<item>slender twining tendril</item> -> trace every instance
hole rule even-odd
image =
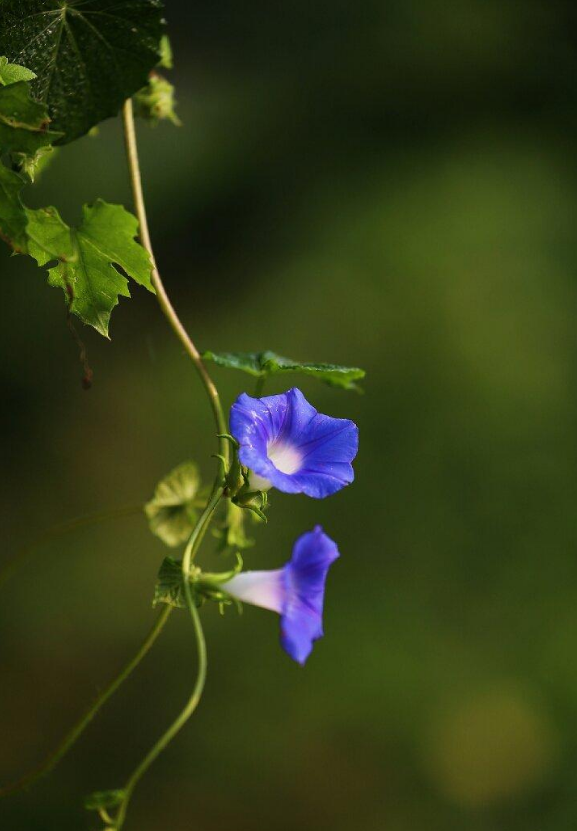
[[[207,654],[203,630],[190,585],[190,572],[192,561],[210,523],[213,514],[223,496],[224,488],[224,475],[229,463],[229,441],[227,437],[227,427],[218,392],[202,360],[200,353],[181,322],[167,294],[158,269],[152,247],[141,180],[132,101],[127,99],[122,109],[126,152],[135,207],[139,222],[141,242],[149,254],[152,264],[152,280],[161,309],[178,339],[193,362],[210,400],[219,439],[219,461],[211,496],[192,533],[183,556],[182,571],[185,597],[194,628],[198,654],[198,671],[191,695],[184,708],[168,729],[155,744],[130,777],[123,790],[124,796],[112,825],[119,831],[124,824],[129,804],[137,784],[159,755],[183,727],[195,711],[203,692],[207,670]]]
[[[167,605],[158,616],[153,626],[136,654],[120,672],[97,697],[86,713],[79,720],[69,732],[60,744],[46,759],[38,768],[13,783],[0,788],[0,798],[16,793],[29,787],[36,781],[51,771],[72,747],[100,709],[121,685],[133,672],[152,647],[163,629],[173,608]]]
[[[91,526],[106,521],[142,513],[143,509],[142,505],[128,506],[101,511],[74,518],[58,524],[44,531],[34,539],[19,550],[0,571],[0,588],[9,579],[16,570],[20,566],[39,548],[78,529]]]
[[[198,655],[198,669],[192,693],[181,713],[156,743],[135,770],[123,788],[124,796],[112,825],[118,831],[123,827],[131,798],[139,781],[160,754],[185,725],[194,712],[201,698],[206,679],[207,669],[207,655],[206,644],[200,619],[190,585],[190,570],[193,559],[201,543],[212,516],[222,497],[222,491],[220,487],[211,497],[190,538],[183,557],[182,567],[184,590],[195,633]]]

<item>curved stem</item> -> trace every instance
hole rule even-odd
[[[165,625],[172,611],[172,607],[166,606],[157,618],[152,628],[134,657],[98,696],[88,710],[69,732],[55,751],[51,753],[40,767],[15,782],[0,788],[0,798],[13,794],[30,786],[37,780],[50,772],[71,748],[100,709],[136,668],[149,651],[157,639]]]
[[[184,590],[195,633],[198,655],[198,670],[192,693],[184,708],[174,722],[156,743],[134,772],[124,787],[124,798],[121,804],[113,827],[118,831],[122,828],[133,793],[140,780],[161,753],[184,726],[194,712],[200,701],[206,680],[207,668],[207,652],[203,630],[190,585],[190,572],[192,561],[208,527],[212,516],[222,497],[222,488],[219,488],[211,497],[190,538],[183,557],[182,567]]]
[[[65,521],[53,526],[43,532],[31,542],[19,550],[0,572],[0,587],[8,580],[16,569],[40,546],[80,528],[91,526],[103,521],[134,515],[143,512],[143,505],[129,506],[97,512]]]
[[[262,395],[266,379],[266,375],[260,375],[257,379],[255,386],[254,397],[259,399]]]
[[[141,178],[136,137],[132,100],[128,98],[124,103],[122,112],[126,150],[133,197],[140,228],[140,235],[142,244],[149,254],[152,262],[152,280],[160,306],[172,329],[193,362],[209,397],[218,433],[223,434],[228,432],[218,392],[203,362],[199,352],[180,320],[167,294],[157,266],[151,242]],[[226,439],[221,439],[219,452],[225,459],[229,459],[229,448]]]
[[[223,488],[218,488],[211,496],[208,503],[191,535],[183,556],[182,568],[183,581],[185,594],[190,610],[194,605],[192,593],[190,586],[190,573],[192,562],[206,532],[213,514],[223,496]]]
[[[180,320],[165,290],[156,262],[151,242],[142,187],[132,101],[128,99],[123,106],[123,121],[126,152],[135,207],[140,226],[140,235],[142,244],[149,254],[152,262],[152,281],[161,309],[174,332],[193,362],[210,400],[219,439],[219,453],[226,473],[230,457],[229,443],[226,437],[227,427],[218,392],[203,362],[199,352]],[[129,779],[124,788],[124,796],[113,825],[117,831],[124,825],[129,804],[137,784],[156,759],[183,727],[192,715],[200,701],[206,680],[207,665],[206,642],[190,585],[190,571],[192,561],[208,527],[214,511],[223,495],[224,479],[223,472],[219,466],[209,500],[190,538],[184,554],[182,568],[184,590],[195,633],[198,655],[198,669],[193,691],[186,705],[177,718],[151,749]]]
[[[170,727],[158,741],[136,769],[128,781],[124,789],[125,794],[113,826],[118,831],[123,827],[131,797],[139,781],[158,756],[178,733],[194,712],[201,698],[206,678],[207,666],[207,659],[206,644],[202,627],[197,609],[193,606],[191,610],[194,625],[198,654],[198,671],[193,691],[184,709]]]

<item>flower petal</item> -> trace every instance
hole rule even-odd
[[[283,568],[278,570],[250,571],[239,573],[222,585],[223,589],[231,595],[244,602],[264,608],[281,614],[286,603],[286,592]]]
[[[314,641],[323,636],[322,619],[326,578],[330,565],[340,556],[336,543],[325,534],[321,527],[317,526],[313,531],[303,534],[295,543],[291,559],[282,569],[267,571],[251,571],[240,573],[222,584],[221,588],[230,595],[242,601],[274,611],[281,615],[281,645],[288,655],[303,665],[312,651]]]
[[[326,578],[330,565],[340,556],[336,543],[325,534],[319,525],[313,531],[303,534],[295,544],[291,560],[284,568],[285,580],[287,588],[287,600],[281,618],[281,646],[297,662],[304,664],[312,650],[314,641],[323,636],[322,619]]]
[[[294,388],[283,394],[255,399],[243,393],[231,408],[230,422],[231,432],[240,444],[239,455],[242,464],[280,490],[289,493],[304,493],[315,498],[323,498],[339,490],[354,480],[354,472],[351,464],[358,450],[358,429],[352,421],[320,414],[305,398],[300,390]]]

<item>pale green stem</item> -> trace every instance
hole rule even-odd
[[[183,557],[182,569],[184,590],[195,633],[198,655],[198,670],[193,690],[184,708],[168,729],[155,744],[133,773],[124,787],[124,798],[119,808],[113,827],[118,831],[123,827],[131,798],[140,780],[157,758],[184,726],[193,714],[201,698],[206,679],[207,669],[207,657],[206,644],[200,619],[190,585],[190,572],[192,562],[213,514],[222,497],[222,488],[219,488],[211,497],[190,538]]]
[[[258,377],[255,386],[254,397],[257,398],[261,397],[264,388],[266,377],[264,374]]]
[[[140,236],[143,247],[148,251],[152,265],[152,280],[160,307],[176,336],[193,362],[210,400],[219,439],[219,451],[225,474],[229,464],[230,454],[229,444],[226,437],[227,427],[218,392],[203,362],[199,352],[180,320],[168,296],[159,273],[152,247],[146,212],[140,171],[132,102],[129,98],[124,104],[122,112],[126,151],[134,203],[140,227]],[[182,571],[185,596],[194,627],[198,656],[198,669],[193,691],[186,705],[178,717],[156,743],[125,784],[123,801],[120,805],[114,824],[115,831],[120,831],[125,822],[127,810],[134,791],[139,781],[160,754],[188,721],[199,703],[205,684],[207,669],[206,645],[200,620],[190,585],[190,570],[192,561],[208,527],[213,513],[223,495],[224,477],[219,464],[210,498],[191,536],[183,557]]]
[[[152,265],[152,280],[160,307],[176,336],[193,362],[209,397],[218,433],[223,434],[228,431],[218,392],[206,368],[199,352],[179,318],[167,294],[156,263],[151,241],[141,179],[132,100],[128,98],[124,103],[122,112],[126,151],[134,204],[140,227],[140,236],[143,247],[148,251]],[[220,453],[228,463],[229,455],[229,447],[226,439],[220,439]]]
[[[19,550],[15,555],[3,568],[0,572],[0,588],[7,581],[18,567],[38,548],[77,529],[97,524],[103,521],[134,515],[143,512],[143,505],[129,506],[97,512],[63,522],[51,527],[43,532],[31,542]]]
[[[165,625],[172,611],[172,607],[166,606],[158,616],[152,628],[134,657],[98,696],[88,710],[69,732],[56,750],[51,753],[40,767],[15,782],[0,788],[0,798],[13,794],[30,786],[37,780],[51,771],[72,747],[100,709],[136,668],[149,651],[157,639]]]

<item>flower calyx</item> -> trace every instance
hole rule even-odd
[[[242,571],[243,565],[242,557],[237,552],[236,556],[237,562],[233,568],[223,573],[212,573],[204,572],[197,566],[192,566],[188,574],[188,580],[194,599],[195,605],[199,607],[209,600],[216,601],[222,607],[236,602],[227,592],[222,589],[222,585],[226,583]],[[182,609],[187,608],[187,604],[182,569],[182,561],[167,556],[161,565],[157,578],[153,601],[153,607],[163,604]]]
[[[268,496],[266,491],[252,490],[248,482],[248,473],[244,467],[245,482],[243,486],[232,500],[235,505],[242,509],[250,511],[254,515],[263,522],[267,523],[267,518],[264,512],[268,505]]]
[[[229,442],[231,446],[231,459],[227,469],[225,470],[224,479],[224,497],[234,497],[245,484],[246,477],[239,459],[238,453],[239,445],[235,438],[226,432],[225,434],[217,434],[218,439],[223,439]]]

